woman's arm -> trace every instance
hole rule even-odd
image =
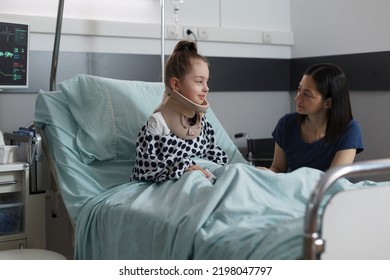
[[[273,162],[270,168],[268,168],[276,173],[283,173],[287,172],[287,162],[286,158],[285,153],[281,147],[276,143],[275,144],[274,155]]]
[[[330,166],[331,167],[339,166],[342,165],[349,164],[353,163],[354,160],[356,155],[356,149],[347,149],[345,150],[341,150],[337,151],[334,157]]]
[[[285,173],[287,170],[287,163],[285,154],[282,148],[276,143],[275,144],[273,161],[271,167],[269,168],[268,169],[276,173]],[[257,166],[258,169],[266,169],[268,168]]]

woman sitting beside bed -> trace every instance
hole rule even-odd
[[[275,172],[288,172],[303,167],[310,167],[325,171],[331,167],[346,164],[350,164],[354,161],[356,154],[364,151],[360,127],[357,121],[353,119],[347,82],[346,77],[342,69],[334,64],[323,63],[310,66],[303,75],[295,98],[296,104],[296,112],[287,114],[280,119],[272,134],[275,141],[275,146],[273,162],[269,169]]]

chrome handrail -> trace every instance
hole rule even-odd
[[[317,228],[318,222],[318,212],[321,201],[326,193],[331,187],[336,180],[347,175],[350,177],[361,175],[373,175],[382,173],[385,171],[390,173],[390,159],[380,159],[378,160],[373,160],[357,162],[352,164],[338,167],[330,168],[320,180],[311,195],[309,203],[306,210],[304,232],[303,257],[304,259],[313,260],[318,258],[324,245]]]

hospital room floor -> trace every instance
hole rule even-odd
[[[46,249],[54,251],[59,253],[63,255],[68,259],[73,259],[73,227],[69,219],[64,205],[60,198],[56,217],[52,217],[52,205],[50,197],[46,201]]]

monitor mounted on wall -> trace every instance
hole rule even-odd
[[[29,25],[25,23],[17,22],[0,21],[0,89],[8,89],[27,88],[29,75],[28,69],[29,59]]]

